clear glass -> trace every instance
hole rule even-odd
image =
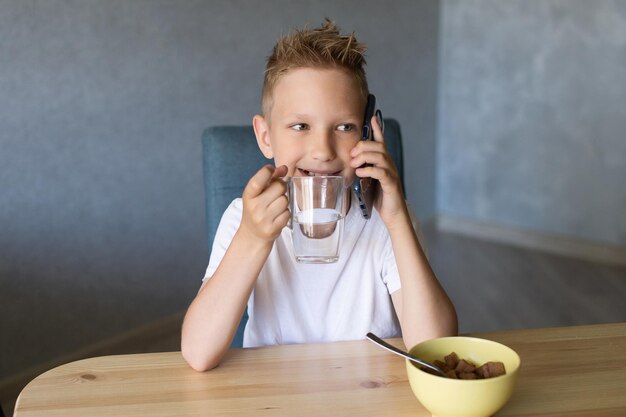
[[[308,177],[291,177],[288,182],[291,217],[291,225],[294,254],[297,262],[304,263],[333,263],[339,259],[339,251],[345,214],[343,206],[345,190],[344,179],[340,176],[312,176]]]

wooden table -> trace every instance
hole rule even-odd
[[[179,352],[101,357],[73,362],[51,370],[34,379],[20,394],[16,406],[16,417],[47,416],[254,416],[430,416],[411,393],[403,361],[367,340],[313,345],[297,345],[231,350],[217,369],[200,374],[188,367]],[[626,416],[626,323],[485,333],[474,335],[504,343],[517,351],[522,360],[518,384],[510,401],[496,416]],[[400,339],[390,339],[394,345],[403,346]]]

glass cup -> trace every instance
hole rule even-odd
[[[339,250],[345,216],[343,208],[345,189],[343,176],[312,176],[310,177],[292,177],[288,179],[289,205],[291,213],[290,226],[292,232],[293,248],[296,261],[302,263],[333,263],[339,259]]]

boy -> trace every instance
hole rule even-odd
[[[244,347],[274,344],[309,343],[339,340],[363,339],[369,330],[383,337],[396,337],[402,334],[405,345],[410,347],[425,339],[457,334],[457,320],[454,308],[432,271],[416,237],[403,196],[398,173],[385,148],[382,130],[373,117],[374,141],[364,142],[360,138],[368,87],[363,67],[365,47],[352,36],[341,36],[333,22],[328,21],[319,29],[297,31],[279,40],[268,60],[264,81],[262,100],[263,115],[254,116],[253,125],[259,147],[267,159],[274,158],[277,169],[267,164],[249,180],[241,198],[233,201],[220,221],[203,285],[188,310],[183,324],[181,346],[183,356],[194,369],[204,371],[217,366],[228,349],[247,304],[249,317],[244,334]],[[380,188],[378,199],[370,220],[363,219],[353,196],[345,221],[339,261],[328,265],[297,264],[291,253],[290,229],[285,227],[290,217],[284,176],[342,175],[351,182],[355,175],[378,179]]]

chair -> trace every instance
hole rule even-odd
[[[218,224],[223,213],[233,199],[240,197],[249,179],[264,165],[274,161],[268,161],[262,154],[258,148],[253,129],[249,126],[214,126],[206,129],[203,133],[202,139],[203,157],[203,170],[207,219],[207,228],[208,246],[210,251]],[[402,152],[402,143],[399,123],[393,119],[385,119],[385,140],[389,151],[400,173],[403,189],[404,183]],[[243,340],[243,330],[248,316],[245,312],[233,341],[230,347],[241,347]]]

